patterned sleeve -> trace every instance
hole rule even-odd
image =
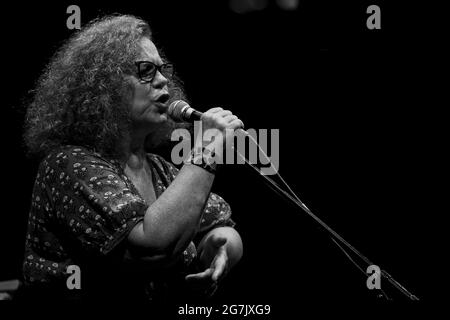
[[[143,219],[147,205],[134,188],[131,182],[119,168],[103,158],[98,154],[83,148],[72,147],[50,154],[44,161],[41,168],[47,190],[53,209],[49,215],[64,231],[64,236],[80,247],[83,251],[95,254],[106,255],[124,239],[135,225]]]
[[[217,227],[226,226],[234,227],[236,224],[231,218],[232,211],[230,206],[223,198],[216,194],[211,192],[209,196],[208,200],[205,206],[199,228],[198,233],[205,233]],[[177,175],[179,171],[173,164],[165,160],[159,156],[153,155],[156,160],[155,162],[159,163],[160,169],[164,171],[168,177],[169,183],[173,181]]]

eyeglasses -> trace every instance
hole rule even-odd
[[[165,77],[169,79],[173,76],[174,70],[173,64],[169,63],[165,63],[159,66],[149,61],[138,61],[134,63],[137,67],[138,76],[141,81],[148,82],[152,82],[155,76],[157,71],[158,71]]]

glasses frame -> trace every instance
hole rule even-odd
[[[140,81],[147,83],[149,83],[153,81],[157,72],[159,71],[163,76],[169,79],[171,79],[174,73],[174,65],[171,63],[164,63],[160,65],[156,65],[156,64],[150,61],[147,61],[143,60],[141,61],[136,61],[135,64],[137,68],[137,74]],[[144,79],[143,75],[141,73],[140,65],[145,63],[149,63],[151,64],[155,67],[155,71],[151,78],[152,79]],[[162,72],[164,68],[168,66],[172,67],[172,71],[170,75],[168,75]]]

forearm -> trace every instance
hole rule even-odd
[[[149,250],[145,250],[154,254],[160,254],[172,257],[181,252],[187,246],[194,236],[197,229],[204,205],[207,200],[214,179],[214,175],[199,167],[194,165],[185,165],[181,169],[176,178],[165,191],[147,210],[142,224],[140,224],[138,230],[133,230],[130,235],[132,242],[138,242]]]

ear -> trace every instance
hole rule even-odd
[[[140,83],[139,79],[136,76],[132,75],[124,75],[124,78],[125,82],[129,83],[129,84],[134,86],[135,85]]]

